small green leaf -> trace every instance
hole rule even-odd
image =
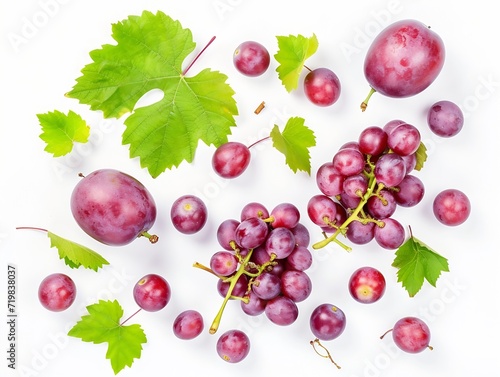
[[[51,247],[57,248],[60,259],[63,259],[66,264],[71,268],[77,268],[82,267],[96,271],[104,265],[108,265],[110,263],[96,252],[86,247],[63,238],[49,231],[47,233],[51,243]]]
[[[295,174],[299,170],[306,171],[310,176],[311,170],[309,148],[316,145],[316,139],[313,131],[304,125],[304,119],[299,117],[293,117],[288,120],[282,133],[280,131],[277,125],[274,126],[270,135],[273,141],[273,146],[279,151],[285,155],[286,163],[292,170]]]
[[[397,268],[398,282],[401,282],[403,286],[407,291],[411,297],[415,296],[419,291],[424,283],[424,279],[428,281],[434,288],[438,279],[442,272],[449,272],[448,260],[437,253],[412,235],[396,252],[396,257],[393,262],[392,266]]]
[[[298,87],[298,84],[301,71],[303,70],[305,61],[317,51],[318,45],[318,40],[315,34],[308,38],[301,35],[277,36],[278,46],[278,51],[274,56],[279,64],[276,70],[280,79],[288,92],[290,92]]]
[[[427,150],[424,144],[421,142],[416,152],[416,161],[415,170],[419,171],[423,168],[424,164],[427,159]]]
[[[79,338],[83,341],[87,342],[91,342],[95,344],[108,343],[108,348],[106,354],[106,358],[110,360],[111,365],[115,375],[127,366],[130,367],[133,363],[134,359],[140,359],[142,351],[142,344],[147,342],[146,336],[140,325],[136,324],[124,326],[120,322],[123,315],[123,309],[117,301],[108,301],[100,300],[98,303],[87,306],[88,315],[82,316],[80,321],[73,326],[68,333],[69,336]]]
[[[118,43],[103,45],[101,49],[91,51],[90,55],[93,61],[82,69],[82,75],[67,96],[89,105],[91,109],[102,111],[105,117],[118,117],[131,112],[125,121],[126,128],[122,138],[122,145],[129,145],[130,158],[138,157],[142,168],[146,168],[154,179],[167,169],[179,166],[182,161],[192,162],[200,140],[209,145],[219,146],[227,141],[232,127],[236,126],[234,117],[238,112],[233,90],[227,83],[227,75],[208,69],[201,70],[198,74],[187,77],[183,71],[184,61],[196,48],[191,31],[162,12],[153,13],[145,11],[139,16],[132,16],[112,26],[112,38]],[[137,102],[150,91],[160,89],[164,95],[159,101],[150,105],[136,108]]]
[[[67,154],[72,151],[75,142],[87,143],[90,133],[90,128],[81,116],[70,110],[67,115],[57,110],[44,114],[36,114],[43,131],[40,137],[47,145],[44,150],[49,153],[53,154],[54,157],[59,157]]]

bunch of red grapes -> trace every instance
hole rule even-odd
[[[332,160],[323,164],[317,171],[316,181],[321,193],[312,197],[309,201],[307,207],[308,214],[313,223],[321,227],[326,234],[330,234],[318,247],[334,240],[339,243],[337,236],[341,234],[354,244],[366,244],[374,239],[382,248],[395,249],[402,245],[405,239],[405,230],[401,223],[392,217],[398,205],[404,207],[413,207],[423,199],[425,189],[421,180],[412,173],[417,165],[417,152],[421,143],[420,133],[416,127],[401,120],[394,120],[387,123],[384,127],[372,126],[365,128],[360,134],[358,140],[344,144],[335,154]]]
[[[297,207],[290,203],[280,203],[270,211],[262,203],[252,202],[244,206],[238,219],[227,219],[221,222],[217,230],[217,241],[223,249],[214,253],[210,259],[210,266],[206,267],[196,262],[195,266],[209,271],[218,277],[217,290],[224,299],[222,306],[210,329],[211,334],[216,332],[226,303],[230,300],[238,299],[243,312],[252,317],[264,313],[271,322],[281,326],[291,325],[298,317],[298,303],[306,299],[312,291],[312,283],[306,271],[312,264],[312,255],[308,248],[311,237],[306,227],[300,223],[300,213]]]

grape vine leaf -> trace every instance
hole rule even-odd
[[[423,143],[421,142],[419,146],[419,147],[415,153],[416,155],[416,161],[415,170],[419,171],[423,168],[424,164],[427,159],[427,149]]]
[[[277,36],[278,46],[278,51],[274,56],[279,64],[276,70],[280,79],[288,92],[290,92],[298,87],[299,79],[301,71],[303,70],[305,61],[317,51],[318,45],[318,41],[315,34],[308,38],[300,35]]]
[[[285,155],[286,163],[292,170],[295,174],[299,170],[306,171],[310,176],[311,170],[309,147],[316,146],[316,139],[313,131],[306,126],[304,118],[298,117],[292,117],[288,119],[283,132],[280,132],[279,127],[275,124],[270,134],[274,147],[279,151]]]
[[[91,342],[95,344],[108,343],[106,358],[110,360],[111,365],[115,375],[127,366],[131,367],[135,359],[141,358],[142,344],[147,342],[146,336],[140,325],[136,324],[126,326],[119,322],[123,315],[123,310],[120,304],[116,300],[112,301],[99,300],[98,303],[87,306],[88,314],[82,316],[80,320],[69,330],[68,335],[72,337],[80,338],[82,341]]]
[[[47,233],[51,243],[51,247],[57,248],[60,259],[64,260],[65,264],[72,268],[77,268],[82,267],[96,271],[104,265],[108,265],[110,263],[98,253],[86,247],[74,242],[61,237],[49,231]]]
[[[425,280],[435,287],[438,279],[442,272],[449,272],[449,267],[448,260],[433,250],[411,234],[409,238],[396,252],[396,257],[391,266],[398,268],[397,276],[399,281],[407,291],[410,297],[414,297],[420,290]]]
[[[39,137],[47,144],[44,150],[56,157],[64,156],[73,150],[74,142],[87,143],[90,133],[90,128],[81,116],[70,110],[67,115],[55,109],[54,111],[43,114],[36,114],[42,129],[42,133]]]
[[[152,177],[156,178],[167,169],[179,166],[183,161],[192,162],[200,140],[209,145],[219,146],[226,142],[235,122],[234,117],[238,112],[233,90],[227,82],[227,75],[206,68],[190,78],[182,69],[183,62],[194,50],[196,45],[189,29],[183,28],[179,22],[160,11],[155,14],[145,11],[139,16],[133,16],[112,25],[112,37],[118,43],[114,45],[108,44],[90,52],[93,62],[86,65],[73,88],[66,95],[90,106],[91,110],[101,110],[105,118],[114,117],[118,118],[127,113],[131,113],[124,121],[126,128],[122,136],[122,144],[129,146],[130,158],[139,158],[141,167],[146,168]],[[138,101],[154,88],[163,91],[163,98],[155,103],[135,108]]]

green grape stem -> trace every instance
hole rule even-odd
[[[246,268],[249,261],[253,252],[253,249],[250,249],[245,257],[242,261],[239,268],[234,275],[233,274],[229,280],[230,284],[228,290],[220,308],[213,321],[209,331],[210,334],[215,334],[219,327],[223,313],[227,304],[230,299],[234,297],[232,294],[234,288],[241,275],[247,274]]]
[[[363,102],[362,102],[360,107],[363,112],[365,111],[368,105],[368,101],[369,101],[371,97],[376,91],[375,89],[371,87],[369,93]]]
[[[351,212],[349,217],[339,226],[338,226],[336,231],[324,239],[312,245],[312,249],[320,249],[328,245],[329,243],[334,242],[341,246],[346,251],[350,252],[352,248],[346,245],[337,239],[338,234],[345,234],[347,228],[350,223],[356,220],[364,223],[371,222],[375,222],[379,226],[383,225],[377,220],[361,216],[363,208],[370,197],[374,195],[379,195],[380,190],[385,186],[377,183],[373,173],[373,165],[372,167],[372,171],[366,174],[369,176],[369,186],[357,207]]]

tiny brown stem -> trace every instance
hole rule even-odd
[[[338,369],[341,369],[341,367],[335,362],[331,356],[331,355],[327,348],[321,344],[320,340],[317,338],[311,341],[310,342],[310,343],[316,353],[320,356],[324,358],[328,358]],[[316,348],[317,346],[321,348],[326,354],[326,355],[321,354]]]
[[[258,115],[263,110],[265,106],[265,102],[263,100],[254,111],[254,113]]]
[[[380,339],[383,339],[387,334],[393,330],[394,329],[391,329],[387,331],[382,335],[381,334]]]

